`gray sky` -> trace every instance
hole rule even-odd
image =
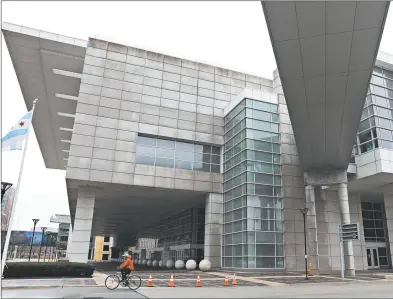
[[[264,77],[271,78],[276,65],[260,2],[127,2],[83,2],[79,1],[65,2],[27,2],[2,2],[2,21],[82,39],[95,36],[112,39],[127,45],[149,49],[193,60],[200,61]],[[64,171],[46,169],[34,132],[29,142],[16,212],[17,216],[12,229],[29,229],[32,225],[32,218],[40,218],[39,226],[48,225],[50,216],[56,213],[69,214]],[[25,114],[26,108],[5,42],[2,37],[2,137]],[[8,181],[16,184],[22,155],[21,151],[2,153],[2,181]],[[393,39],[388,40],[388,36],[393,36],[393,15],[391,9],[388,16],[380,49],[393,55]]]

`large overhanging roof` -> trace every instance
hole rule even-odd
[[[378,50],[389,5],[388,1],[264,1],[262,4],[280,76],[299,153],[301,166],[304,171],[327,169],[347,169],[361,115],[368,86]]]
[[[65,169],[65,160],[68,155],[69,143],[63,141],[71,139],[73,125],[80,83],[80,77],[82,72],[87,43],[86,41],[8,23],[3,23],[2,30],[21,89],[27,109],[31,109],[35,98],[39,98],[33,120],[33,125],[46,167],[54,169]]]

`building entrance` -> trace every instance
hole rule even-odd
[[[387,250],[386,246],[382,247],[373,246],[366,249],[367,260],[368,268],[371,269],[388,268],[389,264],[387,254]]]
[[[368,248],[367,251],[367,258],[368,268],[372,269],[376,269],[380,268],[378,252],[378,249],[376,248]]]

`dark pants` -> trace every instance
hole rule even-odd
[[[127,275],[132,271],[128,269],[121,269],[122,279],[122,280],[126,280],[126,275]]]

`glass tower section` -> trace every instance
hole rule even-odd
[[[380,148],[393,149],[393,72],[388,70],[377,67],[375,67],[372,76],[360,122],[354,150],[355,155],[365,153],[376,148]]]
[[[250,99],[243,99],[225,118],[224,171],[224,228],[222,254],[222,266],[232,268],[284,268],[281,177],[280,156],[280,139],[278,105]]]

